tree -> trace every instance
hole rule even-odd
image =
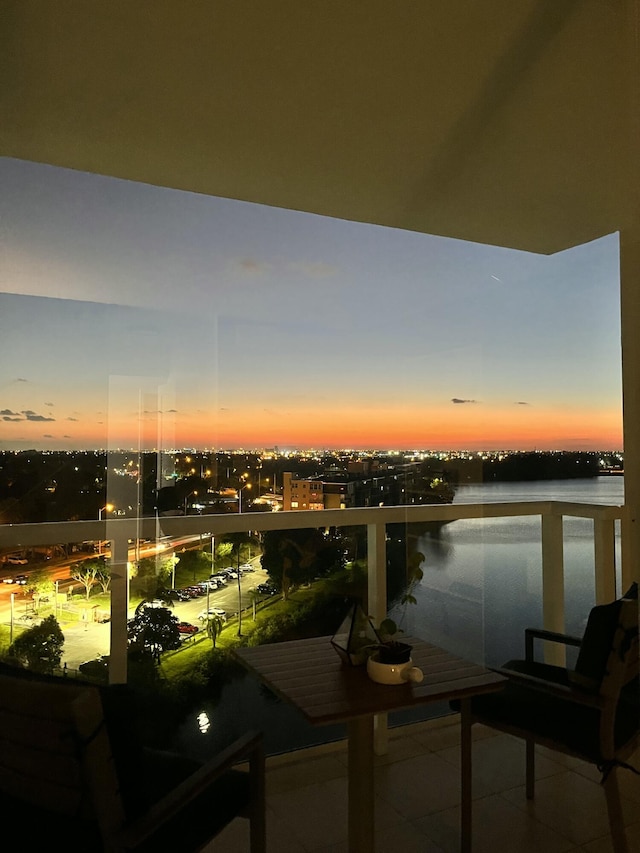
[[[339,537],[329,536],[316,528],[285,531],[267,531],[264,537],[264,548],[261,562],[274,584],[282,590],[283,599],[287,600],[291,587],[303,583],[310,583],[313,578],[319,575],[325,575],[344,566],[344,548]]]
[[[157,596],[159,590],[165,587],[167,578],[171,575],[172,567],[172,559],[170,556],[166,558],[161,559],[154,557],[144,557],[135,563],[132,575],[132,585],[144,598],[151,599]]]
[[[99,558],[93,558],[74,564],[71,568],[71,576],[82,584],[85,588],[86,600],[89,600],[91,589],[94,584],[99,573],[104,568],[104,561]]]
[[[199,550],[185,550],[179,554],[176,570],[180,570],[182,572],[191,574],[194,582],[198,576],[208,576],[211,571],[211,558],[209,553]]]
[[[55,584],[51,579],[50,575],[46,568],[37,568],[30,572],[29,579],[29,590],[33,595],[35,610],[38,611],[40,600],[41,596],[49,596],[53,594],[55,588]]]
[[[220,541],[216,547],[216,551],[217,559],[223,561],[225,558],[230,559],[234,549],[234,543],[230,541]]]
[[[9,647],[9,655],[15,658],[24,666],[41,673],[52,673],[56,667],[59,667],[64,643],[64,636],[55,617],[51,615],[42,621],[40,625],[33,626],[22,633]]]
[[[214,614],[210,614],[206,623],[206,629],[208,637],[212,640],[213,646],[215,649],[217,640],[224,627],[224,621],[220,615]]]
[[[107,565],[106,561],[103,561],[103,567],[97,572],[96,577],[97,582],[100,584],[103,593],[106,594],[109,590],[110,585],[112,577],[111,574],[110,566]]]
[[[157,663],[163,651],[180,648],[180,634],[178,628],[179,619],[167,608],[146,606],[138,609],[133,619],[130,620],[128,627],[128,636],[130,645],[137,650],[150,654]]]

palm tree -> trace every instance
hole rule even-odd
[[[221,616],[216,614],[211,614],[207,620],[206,629],[208,637],[212,640],[213,646],[215,649],[217,640],[224,627],[224,622]]]
[[[261,595],[255,588],[248,591],[250,592],[248,594],[252,605],[253,615],[253,621],[256,622],[256,612],[257,604],[261,599]]]

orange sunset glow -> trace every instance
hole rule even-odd
[[[14,189],[0,198],[7,243],[0,262],[5,289],[0,295],[0,330],[3,346],[0,448],[11,449],[310,447],[329,448],[605,450],[622,448],[619,270],[619,245],[615,234],[549,257],[164,189],[17,161],[0,161],[0,180]]]

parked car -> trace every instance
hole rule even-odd
[[[214,616],[218,616],[224,621],[226,621],[226,612],[224,609],[217,607],[211,607],[207,610],[205,609],[198,614],[198,620],[205,621]]]
[[[25,565],[28,563],[27,559],[14,555],[12,555],[6,558],[6,563],[10,565]]]
[[[144,605],[146,607],[159,608],[163,607],[169,609],[171,605],[168,601],[160,599],[153,599],[155,600],[145,602]]]
[[[196,598],[201,596],[202,592],[201,588],[197,587],[185,587],[182,591],[188,595],[190,599]]]
[[[254,567],[251,564],[247,563],[240,566],[240,569],[242,573],[251,573],[255,571]]]
[[[168,592],[172,598],[176,598],[179,601],[188,601],[191,597],[188,592],[182,589],[169,589]]]
[[[236,570],[232,569],[226,569],[225,572],[226,576],[231,579],[236,579],[238,578],[238,574]]]
[[[198,627],[188,622],[178,622],[178,629],[179,633],[183,634],[190,635],[194,634],[198,632]]]
[[[256,591],[261,594],[268,595],[273,595],[278,594],[278,589],[274,586],[268,583],[262,583],[256,586]]]

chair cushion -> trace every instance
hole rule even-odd
[[[581,643],[574,671],[569,674],[571,684],[593,692],[598,692],[606,667],[607,661],[613,645],[614,635],[618,624],[621,601],[617,600],[608,604],[596,606],[590,612],[584,634]]]

